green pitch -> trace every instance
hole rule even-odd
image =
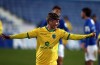
[[[0,49],[0,65],[35,65],[35,50],[19,50],[5,49]],[[64,63],[63,65],[84,65],[84,53],[81,51],[73,51],[65,50],[65,54]],[[97,65],[97,62],[95,62],[95,65]]]

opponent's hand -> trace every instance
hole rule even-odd
[[[4,35],[6,34],[1,34],[0,36],[3,40],[6,39],[10,39],[10,36]]]

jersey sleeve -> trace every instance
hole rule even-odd
[[[38,34],[39,28],[37,28],[29,32],[27,32],[28,39],[29,38],[33,38],[38,36]]]
[[[83,35],[79,34],[71,34],[69,35],[69,39],[74,40],[79,40],[87,38],[92,36],[94,34],[90,33],[92,34]]]
[[[26,33],[22,33],[11,35],[10,34],[10,39],[22,39],[27,38],[27,33],[25,32]]]
[[[95,24],[91,23],[90,27],[91,31],[92,32],[96,32],[96,29]]]
[[[90,23],[90,20],[88,24],[84,26],[84,33],[87,34],[94,32],[96,32],[95,24],[94,23],[92,19]]]
[[[71,34],[63,30],[61,30],[61,38],[68,40],[70,35]]]
[[[61,35],[63,39],[69,40],[67,39],[75,40],[79,40],[87,38],[93,36],[93,33],[85,35],[78,34],[74,34],[66,32],[67,31],[62,31],[62,35]]]
[[[38,29],[35,29],[29,32],[22,33],[11,35],[10,36],[11,39],[21,39],[28,38],[32,38],[37,37],[38,33]]]

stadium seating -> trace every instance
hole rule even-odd
[[[91,1],[86,2],[88,1],[70,1],[62,0],[64,1],[57,0],[53,1],[55,0],[43,0],[45,1],[37,0],[39,1],[35,0],[9,0],[11,1],[7,0],[0,0],[0,6],[9,11],[13,14],[17,15],[17,16],[26,20],[27,21],[29,21],[35,24],[38,24],[41,20],[45,19],[45,16],[46,18],[48,12],[50,12],[51,8],[55,5],[60,5],[62,8],[62,15],[68,15],[75,29],[74,28],[74,32],[78,33],[77,32],[77,31],[81,32],[82,34],[81,26],[84,26],[79,23],[85,23],[80,21],[82,21],[82,20],[80,16],[81,9],[84,7],[91,7],[89,8],[93,9],[93,13],[96,13],[100,18],[100,14],[99,16],[98,14],[100,10],[100,8],[98,7],[100,4],[99,5],[98,1],[93,1],[95,2]],[[77,30],[77,27],[75,26],[79,26],[81,28]],[[75,22],[76,24],[73,23]],[[97,4],[94,4],[95,3]]]
[[[0,8],[4,9],[5,11],[10,13],[11,14],[10,17],[13,17],[14,15],[15,20],[16,19],[16,22],[14,22],[14,23],[18,24],[17,23],[20,23],[17,25],[21,25],[19,24],[23,21],[20,21],[23,20],[24,20],[24,22],[32,23],[36,25],[39,23],[40,23],[41,20],[45,19],[48,13],[49,12],[50,12],[53,6],[57,5],[61,6],[62,10],[62,16],[67,15],[69,18],[74,28],[72,32],[75,33],[83,33],[83,23],[84,23],[80,16],[81,10],[83,7],[90,7],[93,11],[93,13],[97,14],[98,17],[100,17],[99,13],[100,11],[99,5],[100,7],[100,5],[98,1],[83,1],[85,0],[81,1],[83,0],[79,1],[74,1],[58,0],[42,0],[44,1],[40,0],[0,0]],[[14,18],[12,18],[10,22],[7,18],[3,17],[4,16],[0,14],[0,19],[4,21],[3,22],[7,23],[7,25],[9,21],[10,23],[14,21],[12,19]],[[100,18],[98,19],[99,21],[100,19]],[[17,20],[17,19],[21,19],[19,20]],[[13,25],[13,23],[12,24],[10,25]],[[7,31],[6,32],[7,34]]]

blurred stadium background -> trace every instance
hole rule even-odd
[[[93,0],[89,1],[85,0],[76,0],[78,1],[72,0],[69,1],[65,0],[0,0],[0,20],[2,20],[3,26],[3,32],[8,35],[10,34],[14,34],[31,30],[37,27],[40,22],[45,19],[48,13],[49,12],[50,12],[53,6],[58,5],[62,8],[62,16],[68,15],[70,21],[72,24],[73,28],[72,33],[83,33],[83,28],[84,20],[82,20],[80,16],[81,10],[84,7],[90,7],[92,10],[93,14],[96,14],[98,18],[98,22],[100,19],[100,14],[99,16],[100,10],[100,1],[98,0],[97,1]],[[5,40],[5,41],[0,39],[0,65],[35,65],[35,50],[34,50],[36,47],[36,39],[25,39],[21,40],[17,39],[13,40]],[[72,50],[65,50],[65,54],[66,54],[64,59],[64,65],[84,65],[84,54],[82,50],[81,51],[81,46],[80,41],[76,41],[70,40],[68,44],[67,43],[66,47]],[[94,64],[97,65],[97,62]]]

